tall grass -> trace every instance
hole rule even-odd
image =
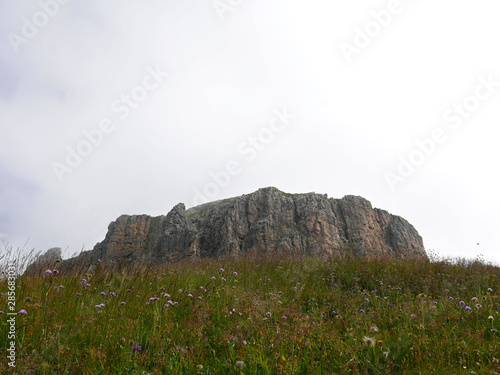
[[[478,261],[462,261],[357,257],[339,254],[328,258],[289,256],[251,256],[218,260],[202,259],[163,265],[109,267],[99,262],[90,268],[22,276],[17,279],[17,308],[27,310],[27,315],[17,315],[17,372],[24,374],[383,374],[500,374],[500,291],[500,268]],[[9,373],[6,356],[7,320],[0,315],[0,373]],[[2,306],[5,301],[6,283],[4,279],[0,284]]]

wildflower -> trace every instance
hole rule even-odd
[[[23,309],[19,311],[18,314],[27,314],[27,311]]]
[[[236,289],[236,287],[234,286],[232,286],[232,289]]]
[[[151,301],[155,301],[160,299],[157,297],[152,297],[148,300]]]
[[[210,279],[215,280],[216,280],[216,277],[214,276]]]
[[[270,317],[271,317],[272,313],[271,315],[271,312],[267,312],[266,315]]]
[[[374,325],[370,327],[370,331],[373,332],[378,332],[379,330],[377,326]]]
[[[57,274],[60,272],[56,269],[52,271],[53,273],[57,275]]]
[[[488,292],[492,292],[494,290],[492,288],[488,288],[487,290]]]
[[[367,298],[366,297],[365,302],[369,303],[369,299]]]
[[[475,307],[477,309],[481,308],[483,306],[480,304],[476,304]]]
[[[65,287],[62,285],[61,285],[57,288],[62,289]]]
[[[368,346],[370,347],[375,346],[376,342],[375,339],[367,336],[364,336],[363,339],[364,343]]]
[[[162,296],[166,298],[172,297],[167,293],[166,293]]]
[[[108,293],[112,296],[116,297],[116,294],[113,292]]]
[[[460,301],[459,304],[461,306],[465,306],[466,305],[464,301]]]
[[[80,296],[82,294],[80,293],[76,293],[76,296]]]
[[[191,294],[187,294],[189,295],[187,296],[192,298],[194,296]]]
[[[478,300],[478,298],[477,297],[473,297],[471,300],[475,302],[479,301]]]
[[[127,303],[123,302],[120,302],[120,305],[125,305]]]
[[[52,274],[52,271],[50,270],[46,270],[45,273],[48,274]]]
[[[237,276],[238,276],[238,273],[237,272],[233,272],[234,275]]]
[[[222,281],[226,281],[226,280],[223,276],[221,279]]]
[[[375,290],[371,291],[371,294],[375,294],[377,291],[378,290]]]
[[[5,312],[4,311],[0,311],[0,314],[4,314]]]
[[[142,351],[141,346],[135,346],[133,349],[133,351],[139,351],[140,353],[141,349]]]
[[[224,272],[224,269],[222,267],[219,271],[220,273]]]
[[[82,279],[81,282],[81,284],[86,284],[87,282],[87,280],[86,279]]]
[[[101,262],[101,259],[96,260],[99,262]]]
[[[465,308],[466,311],[470,311],[471,309],[471,307],[467,306]]]
[[[197,296],[199,297],[197,298],[201,300],[202,298],[202,296]]]
[[[239,369],[243,369],[245,365],[246,364],[242,361],[237,361],[235,364],[235,366]]]
[[[286,316],[282,316],[282,319],[285,320],[288,318]]]
[[[100,296],[101,295],[105,296],[107,294],[104,292],[100,292]]]
[[[358,310],[362,313],[364,313],[366,312],[362,309]]]
[[[247,342],[244,340],[241,342],[245,345],[247,345]]]

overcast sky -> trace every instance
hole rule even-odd
[[[93,246],[104,239],[108,224],[122,214],[165,215],[179,201],[190,207],[198,203],[250,193],[262,187],[273,186],[290,193],[318,192],[338,199],[348,194],[361,195],[375,206],[406,218],[422,235],[426,249],[444,256],[474,258],[483,253],[485,260],[500,263],[499,135],[500,119],[500,29],[498,0],[469,1],[461,0],[342,1],[314,0],[227,0],[71,1],[67,0],[15,1],[0,0],[0,238],[16,247],[43,251],[54,246],[63,247],[65,256]]]

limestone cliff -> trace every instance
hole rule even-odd
[[[228,255],[238,255],[256,252],[286,252],[311,255],[323,255],[338,251],[350,250],[357,254],[382,254],[396,256],[416,255],[426,257],[422,239],[413,226],[404,219],[371,206],[370,202],[359,196],[346,196],[341,199],[328,198],[324,195],[312,193],[302,194],[288,194],[271,187],[247,195],[209,203],[188,209],[181,203],[175,206],[166,216],[152,217],[145,215],[121,216],[109,225],[107,234],[103,242],[99,243],[85,256],[110,261],[119,260],[174,261],[189,257],[218,257]]]

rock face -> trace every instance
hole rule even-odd
[[[361,255],[419,256],[426,257],[422,239],[413,226],[404,219],[371,206],[370,202],[361,197],[349,195],[341,199],[329,198],[325,195],[312,193],[304,194],[288,194],[271,187],[262,189],[250,194],[202,205],[188,209],[181,203],[177,205],[165,216],[152,217],[145,215],[123,215],[109,225],[105,240],[97,244],[92,251],[79,255],[93,260],[100,259],[104,261],[129,260],[139,260],[160,262],[175,261],[190,257],[215,257],[253,253],[285,252],[308,255],[323,255],[348,250]]]
[[[31,275],[35,273],[53,269],[57,264],[57,263],[61,262],[62,256],[61,258],[62,253],[61,248],[57,247],[49,249],[43,254],[37,256],[28,266],[26,272]]]

